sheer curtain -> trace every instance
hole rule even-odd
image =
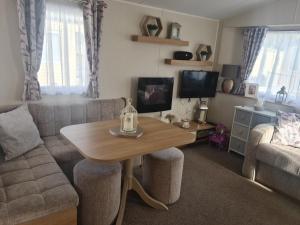
[[[288,94],[287,104],[288,104],[300,107],[300,31],[269,31],[267,34],[248,81],[259,84],[259,95],[266,100],[274,100],[277,93],[283,85],[286,87]]]
[[[59,94],[82,94],[86,91],[89,80],[88,75],[88,68],[85,44],[83,18],[82,9],[77,4],[66,1],[47,1],[46,8],[46,14],[44,44],[41,66],[38,75],[38,79],[40,83],[42,94],[48,94],[52,95]]]

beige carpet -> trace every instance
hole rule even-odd
[[[155,210],[143,204],[135,194],[131,194],[128,202],[125,214],[124,225],[300,225],[300,203],[292,200],[280,194],[268,190],[240,176],[242,162],[242,158],[235,155],[224,152],[220,152],[205,145],[199,145],[197,146],[191,146],[184,149],[185,157],[185,162],[181,197],[179,201],[173,205],[169,207],[169,211]]]

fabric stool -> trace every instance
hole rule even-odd
[[[80,225],[110,225],[114,220],[118,212],[120,203],[121,183],[121,167],[120,163],[110,164],[103,164],[85,159],[78,163],[74,168],[74,184],[79,196],[79,205],[78,216]]]
[[[171,148],[146,155],[144,156],[143,167],[143,183],[145,188],[152,197],[160,201],[165,204],[171,204],[177,201],[180,196],[182,176],[184,160],[184,154],[179,149],[175,148]]]

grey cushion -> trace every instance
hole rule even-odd
[[[22,156],[12,160],[4,162],[0,164],[0,225],[10,225],[17,224],[32,220],[64,209],[77,207],[78,203],[78,198],[77,194],[53,158],[46,149],[44,145],[42,145],[28,152]]]
[[[289,173],[300,177],[300,149],[287,146],[270,144],[259,144],[258,147],[256,155],[257,160],[261,161],[267,164],[268,165],[278,168],[284,171]]]
[[[121,167],[120,163],[110,164],[103,164],[93,161],[83,160],[74,167],[74,182],[80,198],[79,213],[79,224],[84,225],[110,225],[114,220],[118,212],[120,203],[121,181]]]
[[[55,103],[57,102],[44,102],[42,101],[32,102],[28,104],[29,109],[42,137],[52,136],[59,135],[60,129],[66,126],[70,125],[103,120],[108,120],[118,118],[120,114],[121,109],[123,108],[125,103],[122,99],[114,99],[102,100],[98,99],[94,100],[87,99],[84,100],[73,102]]]
[[[67,163],[68,162],[73,161],[77,161],[83,159],[83,157],[75,147],[67,140],[60,135],[56,135],[58,136],[51,136],[43,138],[45,145],[51,154],[59,164]]]
[[[19,156],[43,143],[40,137],[39,132],[28,110],[27,105],[23,105],[9,112],[0,114],[0,143],[2,147],[5,154],[5,159],[9,160]]]
[[[68,141],[64,138],[62,136],[58,135],[59,136],[50,136],[43,138],[45,145],[49,151],[63,171],[67,176],[72,183],[73,183],[73,167],[80,161],[84,158],[74,146]]]
[[[183,170],[184,158],[184,154],[179,149],[175,148],[171,148],[146,155],[144,156],[143,167],[143,183],[147,191],[156,199],[166,204],[171,204],[177,201],[180,197],[182,174]]]

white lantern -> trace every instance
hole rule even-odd
[[[120,117],[121,122],[120,131],[124,133],[133,133],[137,132],[138,120],[138,114],[136,109],[131,105],[132,100],[129,98],[130,99],[126,99],[126,105],[124,109],[122,109]]]
[[[206,122],[208,107],[206,102],[204,101],[200,101],[199,112],[200,110],[199,115],[199,117],[198,122],[202,124],[205,124]]]

